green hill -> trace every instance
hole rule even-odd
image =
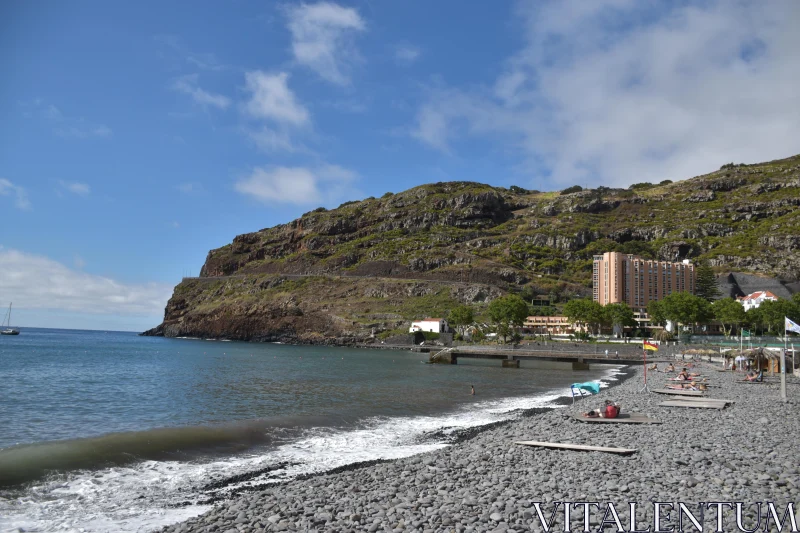
[[[472,182],[450,182],[425,185],[396,194],[345,203],[333,210],[316,209],[287,224],[237,236],[232,243],[209,252],[200,277],[180,282],[166,308],[164,323],[146,334],[305,342],[349,343],[403,328],[409,320],[427,315],[441,315],[457,303],[483,304],[504,293],[525,290],[527,294],[543,294],[560,301],[590,294],[592,255],[609,251],[620,251],[660,259],[705,259],[720,272],[731,270],[795,280],[800,269],[800,156],[753,165],[724,165],[719,171],[674,183],[637,184],[628,189],[599,188],[574,192],[544,192],[499,188]]]

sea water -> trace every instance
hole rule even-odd
[[[457,431],[511,418],[525,409],[550,406],[569,393],[570,382],[614,379],[614,367],[577,371],[555,365],[527,365],[519,369],[501,368],[499,361],[461,360],[458,365],[426,365],[426,353],[145,337],[133,333],[25,328],[20,336],[0,338],[0,531],[148,531],[200,514],[232,490],[248,485],[272,483],[361,461],[398,458],[447,446]]]

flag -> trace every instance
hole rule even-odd
[[[791,320],[787,317],[785,317],[785,329],[787,332],[790,331],[797,333],[800,333],[800,324],[798,324]]]
[[[647,341],[643,341],[643,349],[645,350],[658,351],[658,346],[655,344],[651,343]]]

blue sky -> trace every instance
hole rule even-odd
[[[0,240],[0,307],[13,300],[17,325],[141,330],[158,324],[173,286],[184,275],[197,275],[208,250],[229,243],[235,235],[283,223],[312,209],[437,181],[466,180],[552,191],[572,184],[626,186],[634,182],[685,178],[716,169],[725,162],[755,162],[800,153],[800,71],[797,2],[643,2],[616,0],[565,2],[361,1],[308,3],[233,0],[229,2],[4,2],[0,7]]]

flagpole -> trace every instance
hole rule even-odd
[[[786,389],[786,366],[785,362],[786,358],[786,354],[788,350],[787,344],[788,330],[787,328],[788,324],[788,317],[785,317],[784,322],[784,338],[785,348],[783,353],[782,353],[780,362],[781,364],[781,397],[784,402],[788,401],[787,400]]]
[[[643,340],[643,346],[642,344],[643,353],[644,375],[644,384],[640,392],[644,391],[646,390],[649,394],[649,388],[647,382],[647,366],[646,355],[647,351],[645,347],[645,340]]]

